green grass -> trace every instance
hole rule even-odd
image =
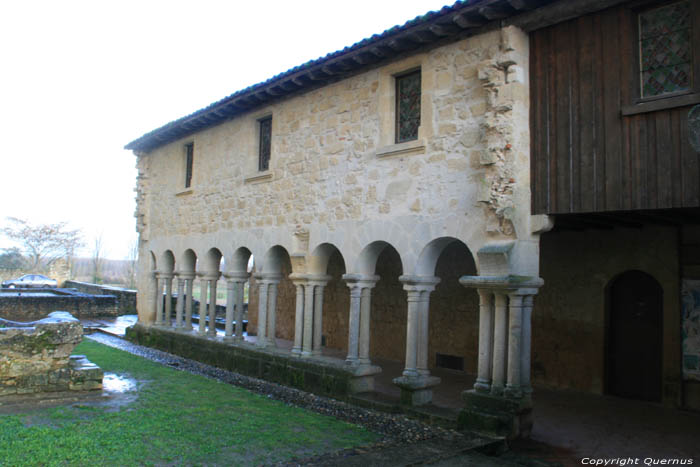
[[[77,347],[75,353],[83,354],[107,371],[137,379],[136,399],[122,405],[114,404],[100,405],[86,404],[38,410],[0,417],[0,466],[46,465],[237,465],[266,464],[314,455],[373,442],[378,436],[363,428],[278,402],[245,390],[189,373],[176,371],[122,351],[87,340]]]

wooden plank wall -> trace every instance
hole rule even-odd
[[[635,13],[624,5],[598,13],[581,17],[531,33],[531,135],[532,141],[531,178],[533,214],[613,211],[700,206],[700,157],[688,143],[687,116],[690,106],[626,116],[621,115],[621,107],[631,105],[637,96]]]

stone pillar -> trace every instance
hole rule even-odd
[[[203,336],[206,332],[206,319],[208,298],[209,282],[201,274],[199,275],[200,291],[199,316],[199,320],[198,333]]]
[[[225,326],[225,333],[224,340],[232,340],[233,336],[233,332],[234,310],[236,299],[236,282],[230,279],[228,275],[224,274],[227,280],[227,301],[226,305]]]
[[[182,327],[183,314],[184,306],[184,287],[185,279],[178,272],[177,283],[177,295],[176,310],[175,325],[174,327],[178,329]]]
[[[367,276],[362,281],[363,287],[361,293],[360,316],[359,351],[359,361],[360,365],[371,365],[370,357],[371,317],[371,292],[379,278],[378,276]]]
[[[155,320],[154,324],[158,326],[163,324],[163,280],[160,273],[155,273],[156,289],[156,313]]]
[[[531,316],[533,307],[534,297],[533,295],[527,295],[524,299],[523,307],[522,326],[521,359],[521,389],[524,395],[528,395],[532,393],[531,382],[531,372],[530,368],[531,364]]]
[[[304,311],[303,322],[302,345],[302,356],[307,357],[312,355],[313,331],[313,316],[314,290],[315,286],[308,282],[305,286]]]
[[[432,387],[438,385],[441,379],[429,375],[427,354],[428,344],[428,327],[429,293],[433,291],[440,279],[432,276],[402,276],[398,279],[404,284],[404,289],[407,293],[408,310],[407,323],[406,362],[402,376],[392,381],[401,388],[401,397],[402,403],[410,405],[423,405],[432,401]]]
[[[228,340],[239,341],[243,340],[243,318],[244,286],[250,275],[246,272],[232,272],[232,273],[223,274],[227,281],[227,301],[226,318],[225,335],[224,340]]]
[[[185,319],[184,326],[185,330],[190,331],[192,328],[192,301],[193,285],[195,274],[193,273],[188,273],[186,276],[182,275],[185,279],[186,283],[185,300]]]
[[[276,347],[276,326],[277,304],[278,285],[281,278],[276,278],[274,279],[267,279],[269,284],[268,289],[268,305],[267,309],[268,321],[268,329],[266,334],[269,346]]]
[[[361,295],[361,286],[356,282],[348,282],[348,286],[350,289],[350,300],[349,323],[348,354],[347,353],[346,363],[353,365],[359,364],[359,343],[360,321]]]
[[[302,351],[302,343],[304,323],[304,291],[306,280],[301,278],[300,275],[291,274],[290,276],[296,288],[295,326],[294,337],[294,343],[291,352],[296,355],[300,355]]]
[[[474,389],[480,392],[489,392],[491,387],[491,372],[493,337],[493,291],[486,289],[478,289],[480,304],[478,355],[478,371]]]
[[[157,306],[158,298],[163,291],[159,292],[158,287],[157,271],[153,270],[148,276],[149,280],[149,291],[151,294],[151,298],[148,302],[147,306],[151,315],[153,318],[152,322],[154,325],[158,315]]]
[[[508,320],[507,299],[505,293],[496,290],[495,295],[495,312],[494,335],[494,341],[492,371],[492,380],[491,393],[497,395],[503,394],[506,373],[507,343],[507,332]]]
[[[267,346],[267,341],[266,333],[267,329],[267,317],[268,295],[268,283],[264,281],[261,275],[257,275],[256,278],[258,282],[259,293],[258,308],[258,325],[257,346]]]
[[[521,353],[522,347],[522,317],[523,295],[517,293],[509,294],[509,329],[508,352],[507,383],[505,391],[505,395],[509,397],[516,398],[522,395],[520,387],[521,383],[521,373],[522,357]]]
[[[237,286],[238,292],[236,296],[237,299],[235,304],[234,317],[236,323],[235,326],[235,340],[239,341],[243,341],[243,325],[244,291],[245,283],[247,282],[249,274],[245,273],[246,275],[245,279],[237,281]]]
[[[162,275],[165,281],[165,315],[163,320],[163,324],[169,328],[172,324],[172,286],[173,274],[171,273]]]
[[[309,276],[309,284],[314,286],[314,297],[313,320],[312,343],[312,355],[321,355],[322,338],[323,302],[323,296],[326,285],[331,278],[331,276],[321,275],[319,276]]]
[[[210,290],[208,312],[209,310],[208,335],[213,337],[217,335],[216,328],[216,324],[215,320],[216,316],[217,287],[217,282],[221,274],[218,271],[212,275],[208,276],[209,286]]]

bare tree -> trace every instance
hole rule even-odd
[[[138,252],[139,246],[138,239],[133,239],[130,244],[127,258],[127,275],[126,280],[128,288],[132,289],[136,288],[136,278],[137,268]]]
[[[102,273],[104,258],[105,253],[103,243],[103,232],[100,232],[95,236],[93,245],[92,258],[91,262],[93,269],[93,283],[101,283],[102,279]]]
[[[20,244],[19,249],[23,252],[30,270],[46,269],[54,262],[60,258],[66,257],[70,259],[74,251],[83,245],[82,236],[79,230],[69,230],[66,222],[33,225],[23,219],[8,217],[7,221],[11,224],[0,229],[6,236]]]

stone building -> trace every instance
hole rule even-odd
[[[479,425],[511,415],[501,430],[513,435],[528,431],[532,373],[535,384],[599,393],[610,392],[609,381],[627,373],[606,360],[610,345],[611,300],[636,301],[634,294],[615,280],[662,287],[660,343],[654,352],[661,374],[654,400],[670,405],[700,406],[697,385],[680,374],[681,281],[697,273],[699,200],[697,156],[686,139],[689,106],[698,102],[695,82],[648,100],[625,94],[622,66],[637,71],[633,56],[618,61],[617,53],[631,52],[640,32],[630,26],[639,18],[666,15],[669,2],[477,0],[443,8],[234,94],[145,135],[125,146],[137,155],[137,227],[140,237],[138,303],[139,333],[156,333],[170,341],[221,342],[220,348],[268,356],[293,367],[297,361],[347,373],[349,392],[373,391],[375,376],[398,361],[404,369],[392,375],[405,404],[427,405],[442,381],[433,374],[440,368],[476,375],[474,390],[465,392],[464,424]],[[195,281],[213,318],[219,282],[226,283],[227,311],[223,338],[201,318],[196,330],[191,325],[191,298]],[[634,138],[639,125],[654,118],[659,122],[653,150],[679,153],[667,175],[647,157],[630,156],[647,144]],[[634,181],[658,172],[654,204],[631,200],[651,187],[628,183],[625,171],[634,171]],[[695,44],[700,30],[695,2],[678,2],[688,25],[687,42]],[[250,283],[249,336],[242,336],[243,284]],[[661,188],[682,174],[685,190],[669,202]],[[617,21],[626,27],[613,45],[600,39],[602,31],[619,31]],[[615,85],[603,85],[605,71],[616,70]],[[683,247],[692,250],[695,258],[683,262]],[[700,65],[688,52],[690,69]],[[657,114],[670,109],[677,113],[667,118]],[[597,163],[606,170],[585,172]],[[299,387],[318,389],[308,381]]]

